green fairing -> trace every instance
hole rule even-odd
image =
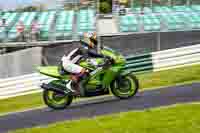
[[[115,61],[115,62],[118,66],[119,64],[124,65],[126,62],[125,58],[120,54],[113,50],[109,48],[105,48],[101,50],[101,53],[106,56],[112,57]]]
[[[84,68],[92,70],[96,69],[94,65],[93,67],[89,62],[83,61],[81,61],[80,64],[80,66],[84,67]],[[95,59],[98,64],[100,64],[105,61],[101,58],[97,58]]]
[[[101,66],[98,67],[91,64],[95,64],[89,60],[83,60],[79,62],[79,65],[89,70],[90,70],[90,75],[81,80],[78,84],[76,82],[71,82],[74,83],[70,86],[72,87],[76,87],[77,85],[79,86],[80,94],[81,97],[85,97],[103,95],[107,94],[110,92],[116,96],[122,99],[126,99],[131,97],[135,95],[137,93],[139,86],[137,78],[129,72],[123,69],[126,63],[126,61],[124,57],[120,54],[108,48],[105,48],[100,51],[103,55],[111,57],[114,60],[106,60],[101,58],[97,58],[95,59],[97,64]],[[58,79],[48,82],[50,83],[43,83],[40,87],[44,89],[43,94],[43,99],[46,105],[47,105],[51,108],[56,109],[63,109],[70,105],[74,96],[79,96],[71,91],[71,89],[66,88],[66,84],[67,84],[66,80],[70,80],[70,74],[62,75],[61,76],[59,72],[60,70],[60,66],[47,66],[45,67],[38,67],[38,70],[40,73]],[[99,67],[102,66],[99,64],[104,64],[103,67]]]
[[[98,85],[102,84],[103,88],[108,88],[110,84],[115,78],[115,77],[121,73],[122,73],[121,71],[124,66],[126,62],[125,58],[120,54],[116,52],[109,48],[105,48],[101,50],[101,52],[103,55],[111,57],[115,62],[113,65],[108,68],[105,68],[101,70],[96,72],[94,75],[90,76],[89,80],[87,83],[86,88],[91,89],[95,89],[96,87],[96,85]],[[69,75],[60,75],[58,71],[58,66],[45,66],[41,67],[38,67],[39,72],[42,74],[55,78],[62,80],[67,80],[69,79]],[[81,66],[88,69],[93,70],[93,71],[97,69],[88,62],[84,60],[80,62],[80,66]],[[100,58],[96,58],[97,63],[100,64],[105,61],[103,60],[105,59]]]
[[[54,78],[61,79],[66,80],[64,79],[69,79],[69,75],[60,75],[59,71],[58,70],[58,66],[41,66],[37,68],[40,73]]]

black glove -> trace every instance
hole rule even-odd
[[[112,65],[114,63],[114,59],[112,57],[108,56],[107,55],[106,59],[108,63],[108,64]]]
[[[113,59],[111,57],[107,56],[106,55],[105,60],[104,67],[107,67],[113,64]]]

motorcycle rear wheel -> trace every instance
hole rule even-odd
[[[65,109],[66,108],[72,103],[73,97],[72,95],[66,95],[55,92],[51,90],[44,90],[43,93],[43,99],[46,105],[51,108],[57,110]]]
[[[112,83],[110,87],[112,93],[117,97],[121,99],[127,99],[132,97],[135,96],[138,91],[139,87],[139,83],[137,78],[133,75],[131,74],[127,74],[129,75],[122,76],[114,81]]]

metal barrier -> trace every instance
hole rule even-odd
[[[192,46],[179,48],[162,51],[151,53],[149,53],[137,56],[131,56],[127,58],[127,64],[125,68],[123,69],[127,69],[133,72],[153,71],[157,71],[169,69],[182,66],[184,65],[188,65],[198,63],[200,63],[200,44],[196,45],[194,45]]]
[[[125,59],[127,59],[127,63],[124,69],[126,69],[135,73],[138,73],[152,71],[159,71],[181,67],[196,64],[200,64],[200,44],[199,44],[191,46],[174,49],[172,49],[151,53],[149,53],[137,56],[130,56]],[[0,99],[4,99],[17,96],[30,94],[39,92],[42,90],[37,86],[42,82],[49,81],[54,79],[37,73],[32,73],[34,74],[25,75],[17,77],[13,77],[5,79],[0,79]]]

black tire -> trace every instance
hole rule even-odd
[[[58,110],[64,109],[66,108],[72,103],[73,97],[72,95],[67,95],[59,94],[53,91],[49,90],[44,90],[43,93],[43,99],[45,104],[49,107],[53,109]],[[59,104],[55,102],[58,102],[59,98],[65,101],[63,102],[65,103]],[[51,99],[49,93],[52,93],[53,95]],[[57,94],[57,98],[56,96]]]
[[[127,99],[132,97],[135,96],[138,91],[139,87],[139,82],[137,78],[135,78],[137,77],[131,74],[127,74],[129,75],[122,76],[114,81],[112,83],[110,87],[111,91],[113,94],[115,96],[121,99]],[[128,85],[129,83],[130,87],[127,88],[129,89],[125,89],[121,87],[121,84],[125,82],[123,81],[128,81]]]

